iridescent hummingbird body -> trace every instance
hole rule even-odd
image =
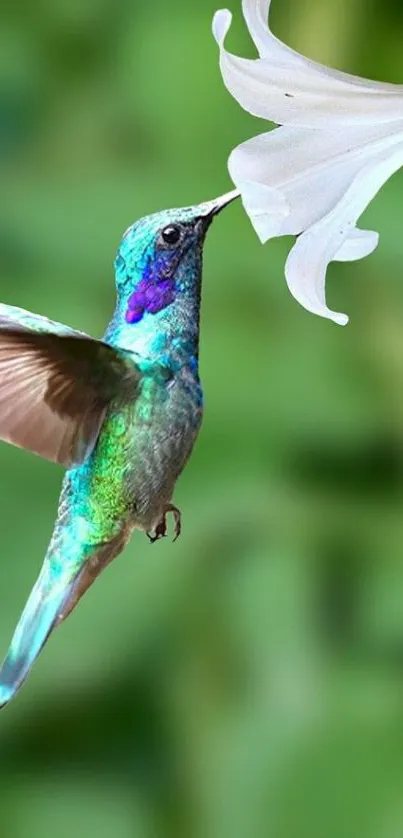
[[[21,685],[50,633],[69,613],[102,569],[121,551],[135,528],[145,531],[153,541],[165,534],[167,512],[174,513],[177,536],[180,531],[180,513],[172,504],[173,488],[192,450],[202,419],[202,394],[198,371],[198,351],[202,256],[205,235],[213,216],[238,194],[233,193],[193,208],[165,211],[140,220],[125,233],[116,260],[117,307],[102,342],[41,317],[7,306],[0,306],[0,437],[68,466],[62,489],[56,523],[43,567],[22,614],[0,673],[0,705],[6,704]]]

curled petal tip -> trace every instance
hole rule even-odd
[[[286,262],[285,273],[287,285],[292,295],[305,309],[314,314],[333,321],[338,325],[345,326],[348,322],[348,316],[343,313],[333,311],[327,307],[325,292],[326,270],[331,257],[322,250],[320,243],[307,231],[299,237],[291,250]]]
[[[219,47],[222,47],[232,22],[232,13],[227,9],[221,9],[214,14],[212,26],[213,35]]]
[[[343,262],[359,260],[369,255],[377,248],[379,241],[379,234],[374,231],[366,231],[356,228],[345,241],[333,258],[336,261]]]
[[[343,314],[340,314],[336,315],[332,318],[336,324],[343,326],[347,325],[349,321],[349,317],[347,315]]]

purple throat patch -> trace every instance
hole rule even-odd
[[[160,280],[152,278],[142,278],[128,301],[128,306],[125,317],[127,323],[138,323],[143,317],[145,313],[155,314],[164,309],[174,301],[175,297],[175,280],[170,278]]]

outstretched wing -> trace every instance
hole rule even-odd
[[[28,311],[21,308],[0,303],[0,328],[6,328],[11,329],[19,327],[26,328],[32,331],[39,332],[48,332],[65,336],[65,335],[88,337],[87,333],[82,333],[56,321],[51,320],[45,317]]]
[[[120,396],[123,401],[135,399],[141,375],[140,371],[128,354],[62,325],[17,308],[0,305],[0,438],[6,441],[69,467],[83,462],[93,450],[109,403]]]

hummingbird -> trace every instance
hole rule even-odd
[[[173,488],[192,451],[202,421],[203,399],[198,369],[202,260],[206,232],[215,216],[240,193],[235,190],[215,200],[185,208],[162,211],[138,220],[125,232],[115,259],[116,308],[102,340],[16,307],[0,304],[0,438],[66,467],[54,529],[40,574],[26,603],[0,671],[0,708],[7,704],[21,686],[50,634],[71,612],[102,570],[122,551],[135,529],[143,531],[153,543],[166,535],[168,513],[173,515],[175,539],[181,532],[181,512],[172,502]]]

